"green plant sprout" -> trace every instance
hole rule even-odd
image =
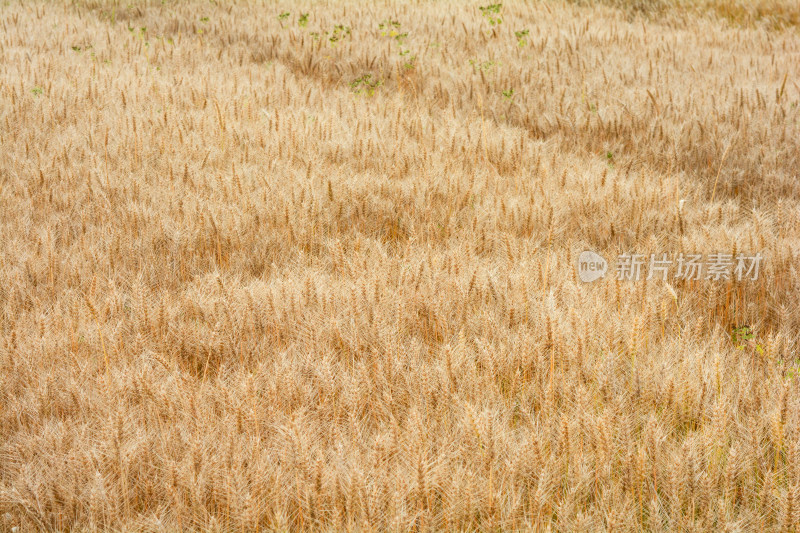
[[[519,47],[523,47],[527,44],[527,40],[526,38],[529,34],[529,30],[527,29],[522,29],[524,30],[515,31],[514,34],[518,41],[518,45]]]
[[[747,325],[741,325],[743,326],[734,327],[732,331],[732,339],[738,350],[739,349],[743,349],[746,342],[755,337],[754,336],[749,326]]]
[[[750,346],[754,352],[758,352],[760,355],[764,355],[765,351],[762,345],[754,340],[755,336],[749,325],[743,325],[734,327],[731,334],[732,341],[738,350],[744,350],[745,346]]]
[[[492,26],[497,25],[502,23],[502,19],[500,16],[503,4],[499,3],[478,7],[481,11],[483,17],[487,19]]]
[[[43,94],[43,89],[40,87],[33,87],[35,88],[31,89],[32,94],[37,97]]]
[[[793,381],[799,377],[800,377],[800,358],[795,358],[788,366],[784,371],[784,377],[789,381]],[[784,361],[780,359],[779,364],[783,366]]]
[[[393,37],[397,36],[399,32],[397,30],[401,26],[400,22],[392,20],[386,19],[379,23],[379,27],[382,36],[386,36]]]
[[[404,44],[405,40],[408,36],[408,32],[403,32],[405,33],[395,35],[394,37],[397,42],[401,45]]]
[[[306,27],[308,23],[309,13],[301,13],[299,18],[298,21],[298,25],[301,27]]]
[[[401,23],[398,21],[389,19],[385,19],[378,24],[378,27],[382,36],[393,38],[401,48],[399,52],[398,52],[401,57],[405,57],[412,52],[411,51],[402,49],[408,36],[408,32],[400,32]],[[403,62],[403,68],[407,69],[411,69],[415,68],[416,55],[412,55]]]
[[[505,99],[509,101],[513,100],[514,94],[515,93],[514,88],[502,91],[502,94]]]
[[[468,61],[471,62],[470,63],[476,71],[483,71],[487,72],[496,66],[500,66],[500,63],[493,60],[480,61],[472,59]]]
[[[354,94],[364,94],[368,96],[373,96],[379,87],[383,85],[383,80],[374,80],[371,74],[365,74],[349,83]]]
[[[329,38],[330,44],[334,45],[346,36],[350,35],[351,31],[350,26],[339,25],[335,25],[332,34]]]
[[[283,22],[290,16],[290,12],[281,12],[277,17],[281,26],[282,29],[283,27]]]

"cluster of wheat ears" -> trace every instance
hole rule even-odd
[[[495,531],[691,530],[796,531],[800,526],[800,280],[800,37],[794,1],[660,3],[656,13],[640,2],[509,2],[502,6],[468,2],[348,2],[178,1],[1,0],[0,13],[0,530]],[[575,258],[589,248],[611,259],[621,253],[761,253],[765,259],[758,279],[617,281],[613,272],[589,285],[578,280]],[[731,331],[747,324],[750,334],[740,343]]]

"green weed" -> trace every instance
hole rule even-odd
[[[491,26],[498,25],[502,23],[501,13],[503,4],[499,3],[479,7],[483,17],[488,20]]]

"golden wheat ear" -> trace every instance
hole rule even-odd
[[[350,0],[250,2],[73,0],[66,2],[0,0],[0,531],[799,531],[800,375],[797,263],[800,238],[800,19],[796,0],[565,0],[557,2],[379,3]],[[677,258],[700,254],[704,269],[695,277],[678,273]],[[619,258],[645,258],[638,280]]]

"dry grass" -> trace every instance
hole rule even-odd
[[[796,27],[735,26],[714,16],[692,16],[675,23],[631,16],[630,11],[557,2],[505,5],[502,25],[491,28],[474,3],[374,3],[150,2],[5,2],[0,10],[0,529],[151,530],[622,530],[795,531],[800,525],[800,386],[792,369],[798,356],[800,199],[800,41]],[[612,257],[621,252],[761,251],[766,269],[756,282],[578,282],[574,260],[587,247]],[[734,348],[728,330],[748,322],[763,350]],[[355,94],[349,83],[367,73],[383,83],[372,94]],[[403,45],[377,28],[383,19],[396,19],[408,36]],[[340,24],[352,29],[334,44],[325,33]],[[310,12],[308,27],[297,25],[299,12]],[[523,47],[512,32],[530,29]]]

